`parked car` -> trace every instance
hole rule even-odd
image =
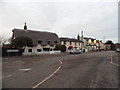
[[[70,50],[70,54],[80,54],[81,52],[82,51],[75,48],[73,48]]]
[[[118,48],[117,47],[116,52],[120,52],[120,48]]]

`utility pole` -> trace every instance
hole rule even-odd
[[[83,41],[83,31],[81,31],[81,41]]]
[[[105,36],[103,36],[103,43],[105,43]]]
[[[83,37],[84,39],[83,35],[83,31],[81,31],[81,41],[83,42]],[[81,49],[82,47],[82,52],[84,47],[84,46],[82,42]]]

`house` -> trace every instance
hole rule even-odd
[[[100,45],[99,40],[97,40],[93,38],[83,37],[83,43],[84,41],[83,48],[84,49],[86,50],[84,51],[98,51],[100,49]]]
[[[86,37],[83,36],[83,31],[81,31],[81,37],[78,35],[78,37],[83,43],[82,46],[82,51],[88,52],[89,51],[94,51],[99,50],[99,41],[95,39]],[[80,37],[80,38],[79,38],[79,37]]]
[[[106,50],[106,46],[105,43],[104,43],[100,40],[99,42],[100,46],[100,50]]]
[[[60,40],[61,45],[65,45],[67,50],[67,51],[72,48],[82,49],[82,43],[84,43],[80,40],[73,38],[71,38],[61,37]]]
[[[44,53],[50,53],[54,52],[54,49],[57,44],[60,44],[60,41],[57,34],[56,33],[46,32],[41,31],[29,30],[27,29],[26,22],[24,28],[25,29],[13,29],[12,32],[13,32],[12,39],[15,39],[17,37],[22,37],[20,36],[27,37],[28,37],[32,39],[33,43],[34,46],[32,47],[24,47],[23,50],[23,55],[39,54]]]

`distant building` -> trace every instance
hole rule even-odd
[[[106,50],[106,46],[105,43],[104,43],[100,40],[99,42],[100,46],[100,50]]]
[[[24,37],[28,37],[32,39],[34,47],[25,47],[23,50],[23,54],[25,55],[34,54],[49,53],[50,51],[54,51],[55,46],[58,44],[60,44],[60,41],[57,34],[49,32],[38,31],[30,30],[27,29],[26,22],[24,28],[25,29],[13,29],[12,32],[13,32],[12,39],[16,39],[14,38],[23,36]]]
[[[100,42],[100,41],[93,38],[83,37],[83,41],[84,43],[82,48],[86,50],[84,51],[98,51],[102,49],[103,50],[106,48],[104,43]]]
[[[72,48],[82,49],[82,46],[81,46],[83,42],[77,39],[71,38],[69,38],[61,37],[60,40],[61,45],[65,45],[67,49],[68,50]]]

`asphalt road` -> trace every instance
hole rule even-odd
[[[118,88],[118,53],[113,51],[102,51],[100,52],[91,52],[79,54],[68,54],[68,53],[52,55],[29,56],[19,57],[4,57],[3,60],[2,69],[3,74],[2,78],[3,88]]]

